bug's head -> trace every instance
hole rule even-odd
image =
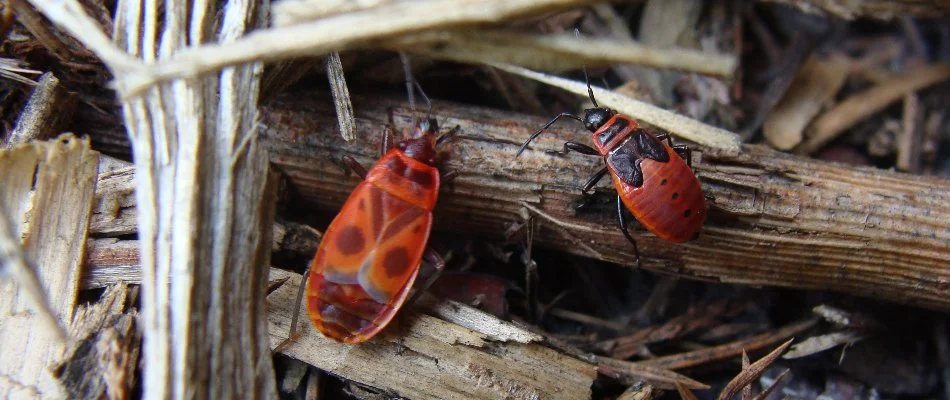
[[[407,156],[430,165],[435,166],[436,162],[436,152],[435,148],[436,134],[439,130],[437,121],[433,118],[424,118],[417,123],[408,133],[407,137],[398,143],[397,147],[404,152]]]
[[[610,118],[614,116],[617,112],[605,107],[593,107],[585,110],[585,115],[583,121],[585,128],[592,132],[596,132],[600,128],[607,123]]]

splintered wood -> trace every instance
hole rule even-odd
[[[404,309],[393,323],[377,337],[361,345],[343,345],[325,338],[314,330],[303,306],[297,330],[303,334],[283,350],[285,354],[339,376],[388,391],[395,395],[416,399],[533,399],[556,398],[573,399],[590,398],[592,381],[596,376],[596,369],[591,365],[535,343],[542,338],[537,335],[464,305],[423,298],[418,306]],[[271,269],[271,279],[290,278],[268,297],[271,342],[274,346],[287,338],[301,276],[295,273]],[[415,312],[422,306],[424,313]]]
[[[62,337],[56,338],[61,329],[55,321],[52,325],[43,321],[44,311],[36,309],[36,297],[47,301],[59,324],[72,319],[80,278],[79,271],[83,261],[88,223],[94,196],[97,168],[98,154],[90,149],[88,141],[65,135],[51,142],[31,142],[0,153],[0,174],[3,190],[0,194],[1,208],[9,215],[16,245],[23,244],[22,256],[37,268],[36,277],[43,293],[31,293],[31,285],[14,271],[10,273],[16,280],[0,280],[0,337],[4,338],[0,351],[0,398],[63,398],[62,389],[53,379],[48,369],[62,351]],[[7,260],[0,259],[0,268],[7,265]],[[5,242],[12,238],[0,238]]]

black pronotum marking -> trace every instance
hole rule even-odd
[[[617,134],[626,129],[629,123],[626,119],[622,118],[617,118],[614,123],[609,126],[596,136],[601,145],[605,145],[609,143]]]

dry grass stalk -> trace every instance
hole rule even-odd
[[[950,79],[950,64],[945,63],[929,66],[918,71],[906,73],[851,96],[837,105],[832,109],[822,115],[809,126],[807,133],[808,139],[797,148],[796,152],[800,154],[809,154],[817,150],[856,123],[878,112],[893,102],[898,100],[908,94],[940,82]]]
[[[340,56],[338,52],[332,52],[326,56],[326,70],[328,77],[340,128],[340,133],[344,140],[348,141],[354,139],[355,131],[356,130],[352,104],[344,75]]]
[[[31,397],[62,397],[62,389],[53,381],[48,368],[61,349],[66,336],[59,322],[72,319],[79,285],[79,274],[85,251],[85,240],[94,197],[98,153],[90,150],[88,141],[66,135],[49,142],[33,142],[0,152],[0,177],[4,190],[0,192],[0,265],[17,283],[4,282],[0,287],[0,336],[5,340],[0,349],[0,374],[6,379],[0,380],[0,397],[8,398]]]
[[[597,87],[592,87],[595,98],[600,106],[607,106],[621,113],[633,116],[638,119],[668,131],[676,136],[684,138],[703,145],[728,151],[739,151],[741,142],[738,136],[734,133],[702,123],[702,122],[620,94]],[[589,94],[587,86],[583,83],[537,72],[511,65],[495,64],[488,64],[494,67],[518,75],[539,81],[585,97]]]
[[[791,344],[793,340],[790,339],[768,354],[745,368],[724,387],[717,399],[722,400],[730,399],[741,391],[753,381],[763,374],[768,367],[778,359],[781,355]]]
[[[423,54],[431,57],[475,64],[482,63],[512,64],[528,68],[554,72],[579,69],[584,66],[596,66],[618,64],[635,64],[656,68],[690,71],[723,77],[732,77],[736,64],[736,57],[676,47],[650,47],[631,40],[586,37],[578,38],[572,34],[538,35],[507,31],[466,29],[468,30],[436,31],[410,35],[388,41],[383,45],[392,49],[400,49]]]
[[[790,150],[802,141],[806,127],[819,112],[829,103],[844,84],[849,74],[849,61],[839,57],[833,57],[824,61],[814,55],[801,67],[796,75],[788,91],[765,120],[762,127],[764,136],[767,141],[772,147],[782,150]]]
[[[486,23],[493,23],[533,13],[546,12],[589,4],[592,0],[444,0],[404,1],[385,2],[379,6],[326,16],[322,7],[314,7],[318,14],[284,17],[280,9],[275,10],[275,19],[279,25],[294,23],[290,25],[255,31],[229,43],[207,44],[179,52],[170,58],[137,73],[117,76],[116,85],[123,96],[134,96],[155,83],[177,78],[191,78],[217,70],[226,66],[255,61],[272,61],[299,56],[316,56],[359,46],[407,34],[447,28],[457,28]]]
[[[723,344],[689,352],[660,357],[653,359],[635,362],[636,364],[647,365],[663,368],[674,369],[680,369],[738,356],[745,351],[753,351],[770,346],[794,336],[814,326],[817,320],[811,319],[791,324],[767,333],[729,343]],[[788,340],[787,344],[792,343]]]
[[[142,257],[143,381],[145,397],[272,398],[276,396],[264,312],[264,298],[273,212],[274,180],[268,176],[267,158],[256,139],[256,107],[261,64],[250,64],[223,70],[208,79],[164,83],[123,104],[123,112],[136,162],[136,212]],[[255,2],[228,2],[218,24],[212,3],[119,1],[116,13],[116,43],[138,58],[133,64],[169,57],[189,44],[213,40],[232,41],[263,21]],[[120,78],[134,72],[104,58]],[[111,209],[121,212],[121,203],[115,202]],[[91,46],[102,58],[104,49]],[[157,19],[164,15],[173,16],[165,22]],[[85,31],[83,39],[96,36]]]

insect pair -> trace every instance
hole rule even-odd
[[[432,224],[432,213],[441,184],[454,174],[440,175],[436,165],[436,153],[438,125],[435,120],[427,117],[418,121],[392,149],[384,144],[384,155],[368,172],[351,158],[345,160],[363,180],[352,193],[326,231],[310,268],[306,289],[308,313],[315,326],[327,337],[345,343],[358,343],[370,339],[388,324],[407,299],[424,260],[440,272],[444,264],[440,256],[426,247]],[[563,150],[604,157],[606,165],[585,184],[582,192],[586,195],[609,171],[617,191],[617,209],[620,229],[633,246],[639,263],[639,253],[636,242],[630,234],[624,214],[625,207],[649,230],[661,238],[680,243],[696,236],[705,219],[706,210],[705,201],[697,179],[690,169],[690,153],[687,147],[673,145],[668,134],[655,135],[643,129],[631,118],[597,105],[588,80],[588,94],[595,107],[586,110],[584,118],[566,113],[560,114],[529,137],[516,155],[521,155],[529,143],[562,117],[578,120],[592,133],[593,147],[575,142],[565,142]],[[423,292],[437,275],[432,275],[415,293]],[[413,82],[407,68],[407,82]]]

